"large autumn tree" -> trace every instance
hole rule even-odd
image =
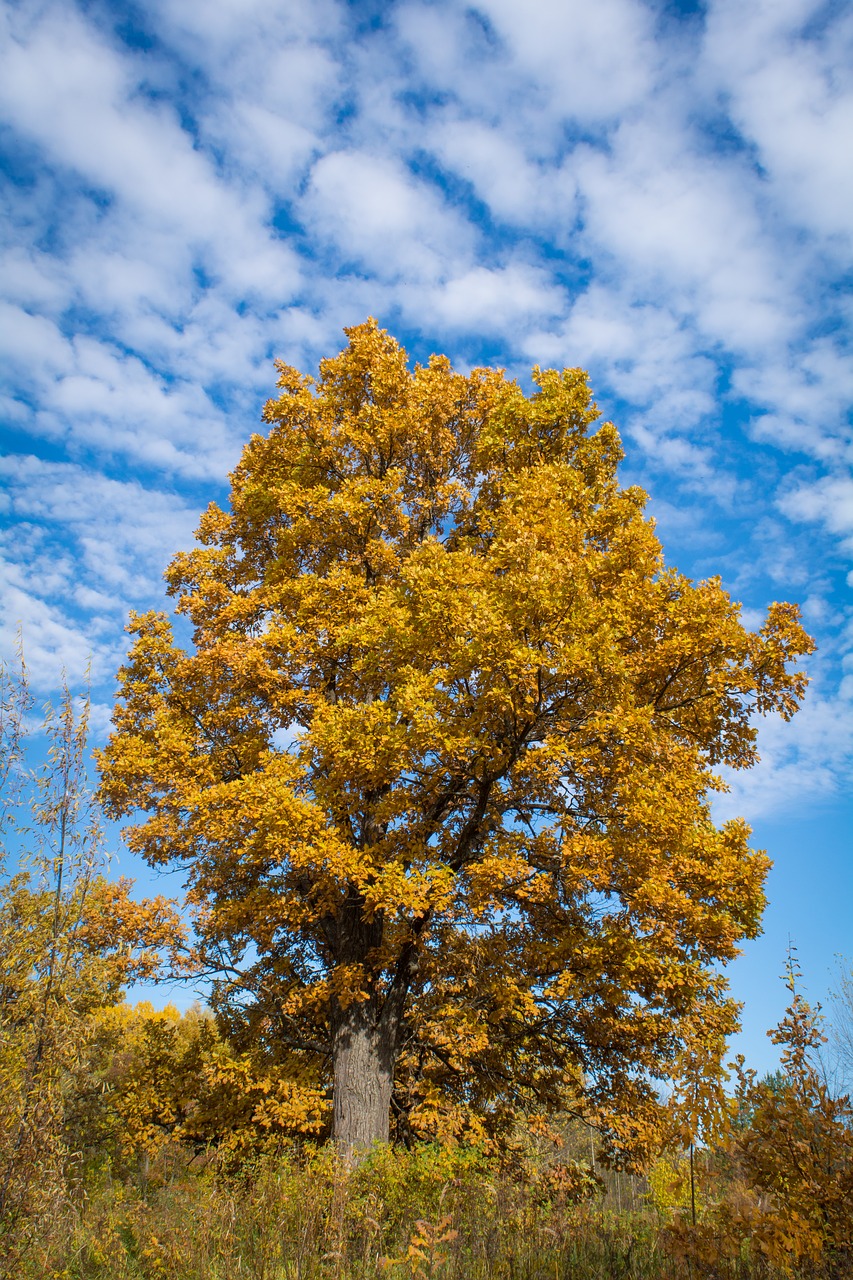
[[[793,605],[773,604],[760,631],[749,632],[717,579],[695,583],[665,565],[641,489],[618,484],[619,436],[599,418],[583,371],[534,371],[531,396],[496,369],[457,374],[443,356],[410,371],[402,348],[372,320],[349,330],[346,350],[321,364],[318,382],[280,364],[279,395],[263,411],[270,434],[252,436],[233,475],[229,511],[212,504],[201,519],[197,548],[177,555],[166,574],[170,590],[194,630],[191,650],[179,648],[164,614],[135,617],[130,659],[121,672],[114,735],[100,759],[103,797],[113,815],[148,813],[127,838],[152,864],[184,864],[202,950],[223,975],[219,994],[251,993],[245,1016],[267,1042],[331,1072],[335,1137],[346,1150],[389,1137],[389,1107],[423,1117],[444,1105],[493,1114],[505,1105],[548,1106],[567,1094],[594,1109],[616,1102],[627,1142],[654,1103],[654,1082],[698,1061],[707,1076],[737,1018],[719,970],[759,928],[767,858],[750,848],[743,821],[714,825],[708,803],[719,765],[746,768],[756,760],[753,712],[794,713],[805,684],[790,663],[811,648]]]

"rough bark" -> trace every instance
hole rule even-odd
[[[340,1152],[347,1160],[356,1160],[375,1143],[389,1141],[390,1108],[396,1052],[397,1027],[386,1018],[377,1016],[373,1001],[352,1003],[339,1013],[333,1035],[334,1092],[333,1097],[335,1141]]]

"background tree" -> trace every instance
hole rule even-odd
[[[793,950],[788,957],[786,982],[791,998],[783,1020],[768,1036],[781,1048],[781,1069],[759,1080],[739,1056],[736,1065],[736,1093],[730,1101],[731,1123],[717,1150],[717,1176],[709,1185],[713,1200],[698,1227],[687,1221],[673,1223],[668,1232],[682,1254],[708,1266],[717,1266],[723,1256],[743,1261],[747,1250],[790,1276],[807,1267],[810,1274],[848,1275],[844,1264],[853,1249],[853,1108],[850,1097],[828,1087],[819,1054],[824,1038],[820,1008],[813,1009],[798,989],[799,969]]]
[[[99,816],[86,780],[88,698],[77,707],[67,686],[58,707],[47,705],[42,726],[48,755],[40,771],[28,768],[24,734],[31,701],[23,665],[19,676],[4,667],[0,673],[3,715],[0,738],[0,775],[5,783],[0,890],[0,1266],[11,1272],[27,1243],[64,1204],[70,1149],[65,1139],[69,1085],[85,1056],[92,1012],[121,1000],[124,983],[152,976],[159,968],[161,952],[182,932],[175,910],[163,899],[135,902],[129,881],[108,882],[103,873],[105,862]]]
[[[717,579],[694,583],[664,565],[642,491],[617,484],[620,441],[611,423],[601,425],[582,371],[535,371],[532,397],[495,369],[457,375],[443,356],[409,371],[405,353],[373,320],[348,331],[349,347],[321,365],[318,383],[280,364],[280,396],[265,407],[269,436],[253,435],[232,478],[230,511],[210,505],[198,529],[199,547],[177,556],[166,574],[179,611],[193,626],[193,649],[178,648],[165,615],[147,614],[132,620],[133,648],[121,675],[114,735],[100,759],[103,797],[113,815],[148,812],[127,840],[153,864],[183,864],[202,948],[221,975],[215,999],[232,1020],[240,1015],[309,1073],[332,1068],[335,1134],[346,1151],[389,1136],[389,1104],[413,1126],[445,1103],[490,1123],[506,1106],[547,1107],[568,1090],[595,1114],[619,1114],[622,1145],[648,1140],[656,1123],[654,1079],[672,1075],[703,1034],[721,1044],[737,1022],[720,968],[759,927],[767,858],[750,848],[743,821],[714,825],[708,803],[718,765],[746,768],[756,759],[753,712],[794,713],[805,682],[788,664],[811,648],[793,605],[774,604],[759,632],[749,632]]]
[[[832,1018],[831,1031],[832,1047],[840,1076],[847,1089],[853,1091],[853,969],[848,962],[841,962],[836,986],[831,995]]]
[[[198,1160],[203,1164],[215,1155],[220,1168],[233,1168],[298,1135],[328,1133],[325,1098],[319,1091],[311,1099],[261,1054],[236,1054],[221,1037],[211,1014],[194,1006],[182,1014],[171,1006],[158,1010],[143,1002],[102,1007],[92,1019],[77,1073],[67,1091],[65,1129],[69,1147],[78,1153],[87,1173],[94,1179],[99,1171],[108,1168],[111,1176],[137,1182],[141,1192],[181,1174]]]

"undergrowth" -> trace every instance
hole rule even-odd
[[[147,1180],[146,1189],[102,1174],[52,1218],[16,1262],[14,1275],[22,1280],[331,1280],[567,1280],[767,1280],[783,1275],[746,1244],[738,1256],[689,1260],[672,1247],[671,1221],[642,1196],[635,1210],[608,1207],[614,1196],[595,1195],[559,1174],[559,1166],[522,1170],[496,1166],[474,1150],[422,1147],[411,1152],[380,1148],[355,1170],[344,1167],[329,1148],[267,1156],[235,1173],[224,1173],[213,1160],[204,1168]],[[808,1275],[831,1277],[846,1275],[841,1258]]]

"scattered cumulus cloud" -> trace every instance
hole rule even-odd
[[[0,540],[0,575],[4,605],[0,639],[4,654],[12,652],[16,630],[21,630],[33,679],[50,687],[64,667],[71,678],[79,680],[91,658],[94,678],[109,682],[124,651],[123,625],[130,608],[163,607],[162,572],[175,549],[189,541],[198,516],[182,499],[159,490],[147,490],[136,481],[119,481],[81,465],[66,462],[50,463],[29,454],[0,457],[0,483],[7,531]]]
[[[853,778],[853,679],[831,695],[810,689],[800,713],[789,723],[776,716],[766,717],[759,722],[758,746],[760,758],[759,765],[748,773],[727,772],[726,779],[731,790],[714,801],[715,816],[720,819],[748,814],[751,822],[846,801]]]
[[[653,39],[650,10],[632,0],[601,0],[595,5],[557,0],[533,0],[523,8],[510,0],[486,0],[478,7],[502,41],[514,66],[540,92],[549,115],[582,123],[614,120],[655,94],[655,74],[662,52]]]
[[[824,241],[827,249],[840,255],[849,253],[852,228],[850,214],[853,203],[853,158],[842,140],[853,132],[853,20],[849,11],[837,11],[827,23],[828,10],[810,0],[777,0],[746,5],[733,0],[715,0],[709,5],[703,63],[705,71],[725,96],[732,123],[750,144],[786,216]]]
[[[376,314],[421,358],[444,349],[462,365],[499,363],[524,380],[532,363],[588,367],[602,411],[621,427],[630,477],[647,485],[677,560],[698,575],[719,571],[756,617],[772,596],[799,595],[829,653],[810,710],[782,732],[764,725],[765,755],[753,801],[782,803],[795,772],[817,796],[836,786],[851,743],[839,732],[830,751],[821,728],[845,679],[849,616],[840,594],[853,544],[849,269],[853,197],[851,15],[813,0],[710,0],[703,12],[680,16],[637,0],[538,0],[522,9],[510,0],[405,0],[382,11],[326,0],[272,6],[251,0],[154,0],[132,19],[108,0],[22,0],[1,15],[0,102],[8,179],[0,194],[6,236],[0,251],[0,406],[10,445],[1,463],[5,614],[36,634],[42,676],[91,652],[106,680],[121,651],[126,610],[158,602],[163,564],[190,540],[198,511],[221,489],[274,384],[273,356],[309,369],[340,344],[342,327]],[[735,795],[748,807],[750,778]]]
[[[792,519],[821,524],[832,533],[840,535],[844,543],[853,553],[853,476],[846,475],[824,476],[816,481],[799,484],[782,495],[779,500],[779,508]]]

